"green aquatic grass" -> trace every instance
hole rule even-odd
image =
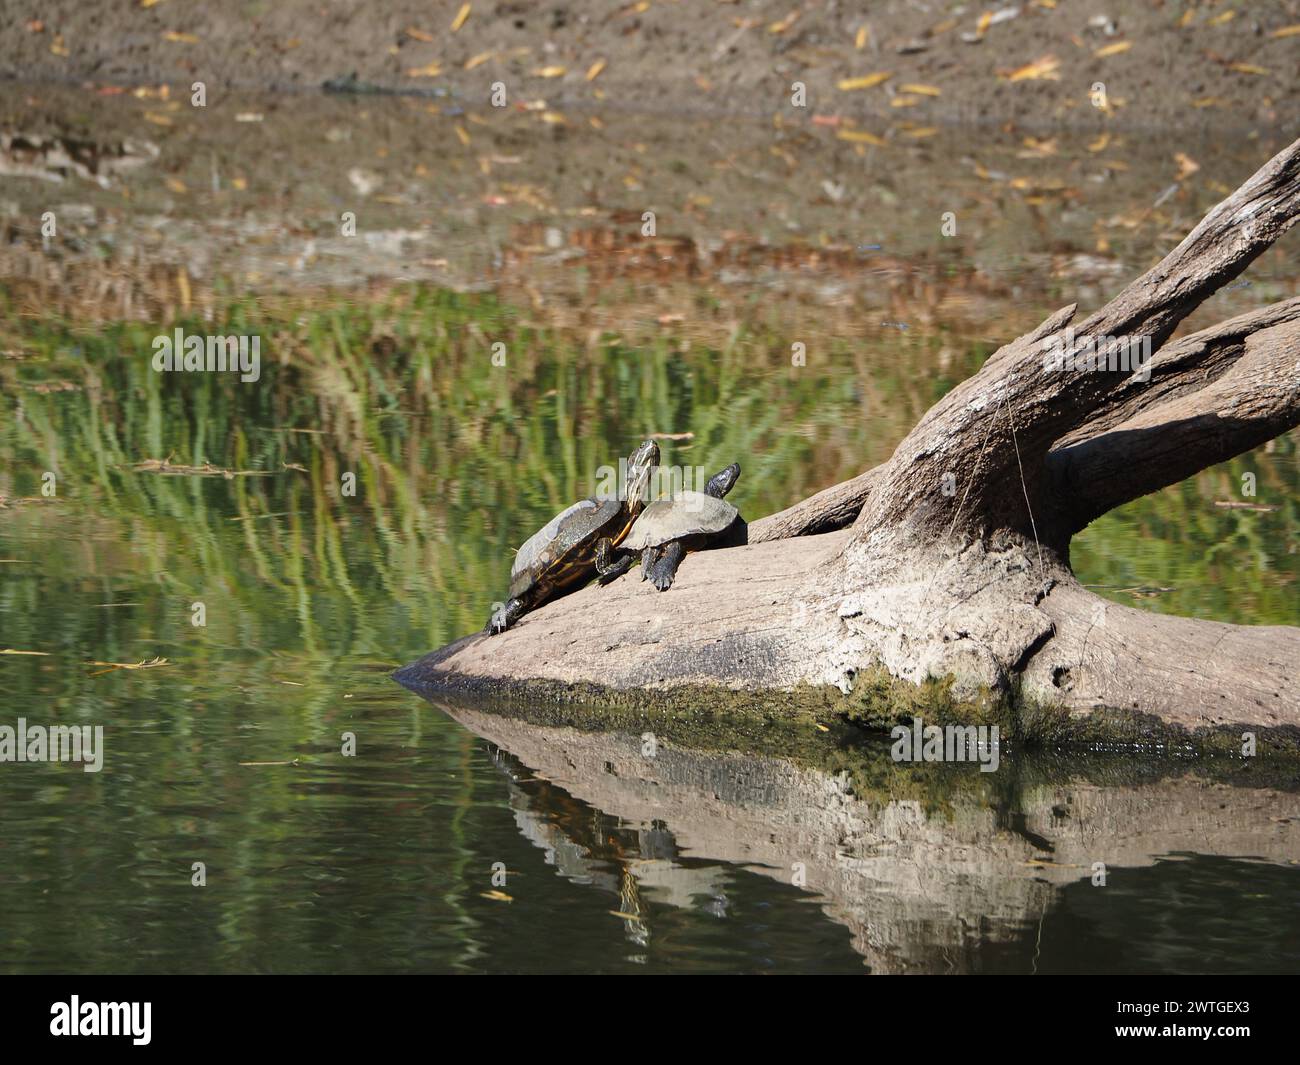
[[[0,494],[39,497],[43,471],[58,474],[58,500],[0,510],[0,557],[29,560],[0,566],[0,645],[30,649],[77,648],[100,660],[135,660],[161,654],[199,670],[237,649],[253,663],[269,654],[291,655],[300,682],[324,686],[330,658],[351,654],[394,665],[479,627],[505,588],[512,550],[556,511],[593,490],[595,474],[652,432],[693,432],[692,441],[663,443],[664,462],[715,469],[738,458],[745,470],[732,498],[747,516],[758,518],[883,458],[938,394],[977,368],[990,349],[975,344],[954,360],[951,335],[897,335],[868,347],[842,338],[808,336],[808,366],[790,366],[790,341],[757,309],[754,321],[735,323],[717,345],[660,330],[594,334],[549,328],[494,298],[412,286],[366,304],[345,299],[233,301],[214,322],[113,323],[104,328],[0,313],[0,346],[21,356],[0,361]],[[1300,467],[1293,435],[1101,519],[1075,542],[1073,561],[1081,576],[1121,602],[1245,623],[1299,624]],[[262,337],[262,378],[254,385],[204,374],[157,374],[150,368],[151,338],[176,326],[199,333],[255,332]],[[175,477],[134,471],[135,463],[150,459],[266,472],[267,476]],[[1213,500],[1235,498],[1245,471],[1254,472],[1269,513],[1220,510]],[[209,603],[208,628],[189,626],[190,602]],[[492,365],[491,344],[506,344],[507,367]],[[1173,588],[1146,599],[1124,590],[1139,586]],[[342,475],[356,474],[357,496],[342,495]],[[34,659],[7,672],[39,669]]]

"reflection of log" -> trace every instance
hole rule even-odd
[[[665,825],[682,857],[749,866],[756,872],[790,884],[794,862],[804,863],[808,890],[820,896],[827,915],[849,928],[855,948],[874,972],[971,971],[986,946],[1032,940],[1035,927],[1068,887],[1089,884],[1095,862],[1105,863],[1109,876],[1150,866],[1173,853],[1242,856],[1285,865],[1300,853],[1300,796],[1268,789],[1233,788],[1188,775],[1142,785],[1096,785],[1067,778],[1024,788],[1019,804],[1024,821],[1013,830],[1000,820],[984,789],[994,786],[985,774],[973,773],[946,795],[945,814],[926,814],[917,801],[855,795],[847,779],[780,759],[691,750],[660,740],[654,757],[645,757],[639,736],[539,726],[476,710],[444,706],[452,716],[573,796],[627,822]],[[1017,771],[1004,763],[998,775]]]
[[[541,679],[633,690],[691,683],[765,691],[808,682],[850,689],[864,670],[879,666],[906,682],[952,677],[954,693],[973,702],[1017,691],[1031,701],[1081,714],[1103,707],[1153,715],[1179,726],[1300,726],[1300,629],[1232,627],[1158,616],[1109,604],[1080,587],[1068,566],[1071,536],[1104,511],[1253,447],[1300,422],[1300,300],[1285,301],[1166,345],[1177,324],[1218,288],[1238,275],[1300,217],[1300,140],[1278,155],[1210,213],[1176,249],[1071,332],[1075,307],[1064,308],[990,357],[982,369],[933,405],[884,465],[755,525],[751,546],[688,557],[671,592],[660,596],[632,577],[549,604],[491,643],[471,640],[425,661],[411,674],[431,683],[472,680],[494,685]],[[1087,337],[1146,339],[1155,353],[1149,373],[1053,369],[1043,357],[1049,345],[1070,359],[1085,354]],[[857,506],[851,531],[804,537],[845,524]]]

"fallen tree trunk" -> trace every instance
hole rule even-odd
[[[662,596],[633,576],[550,603],[500,638],[468,638],[410,667],[399,678],[428,690],[480,685],[498,689],[538,682],[597,693],[661,691],[686,685],[761,693],[825,684],[849,694],[883,670],[896,682],[921,685],[934,680],[962,706],[1035,705],[1082,715],[1101,708],[1134,712],[1180,727],[1300,728],[1300,629],[1242,627],[1154,615],[1108,602],[1080,587],[1069,566],[1070,537],[1106,511],[1246,451],[1300,424],[1300,298],[1284,301],[1166,344],[1179,322],[1291,227],[1300,215],[1300,146],[1297,140],[1220,204],[1162,261],[1073,330],[1076,307],[1068,306],[992,355],[980,371],[934,404],[886,463],[752,526],[750,546],[688,556],[671,592]],[[1075,368],[1099,337],[1149,344],[1150,362],[1116,370]]]

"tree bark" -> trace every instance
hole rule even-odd
[[[751,525],[750,546],[690,555],[670,592],[661,596],[634,576],[548,604],[501,637],[466,639],[407,668],[401,679],[428,689],[547,681],[598,692],[658,690],[686,685],[772,693],[811,683],[851,692],[866,672],[882,668],[898,681],[943,680],[959,700],[1048,706],[1075,715],[1106,708],[1150,715],[1178,727],[1300,728],[1300,629],[1231,626],[1155,615],[1104,601],[1080,586],[1069,568],[1070,537],[1106,511],[1258,445],[1300,423],[1300,299],[1287,300],[1167,343],[1179,322],[1289,229],[1300,215],[1300,145],[1297,140],[1217,206],[1163,260],[1071,331],[1076,309],[1070,305],[1003,347],[927,412],[886,463]],[[1044,354],[1083,358],[1090,337],[1118,337],[1150,342],[1149,373],[1055,369]]]
[[[833,531],[851,524],[856,519],[872,489],[884,471],[884,466],[877,466],[856,477],[821,491],[791,507],[753,522],[749,527],[749,543],[756,543]]]

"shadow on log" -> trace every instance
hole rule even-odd
[[[1003,347],[927,412],[886,463],[751,526],[749,546],[688,555],[670,592],[661,595],[633,576],[549,603],[500,637],[469,637],[406,668],[398,678],[426,690],[487,690],[550,697],[579,689],[585,698],[652,698],[670,689],[687,689],[706,701],[738,692],[764,698],[798,690],[835,690],[858,712],[887,721],[891,708],[853,706],[888,678],[897,708],[915,705],[906,689],[927,686],[956,717],[1000,713],[1008,724],[1067,720],[1112,710],[1177,729],[1263,729],[1294,744],[1300,720],[1300,628],[1236,626],[1146,613],[1104,600],[1081,587],[1069,567],[1070,538],[1102,513],[1260,445],[1300,423],[1300,299],[1287,300],[1170,342],[1179,322],[1286,232],[1300,215],[1299,141],[1286,148],[1214,209],[1158,264],[1076,327],[1073,305]],[[1096,352],[1108,368],[1089,368]]]

